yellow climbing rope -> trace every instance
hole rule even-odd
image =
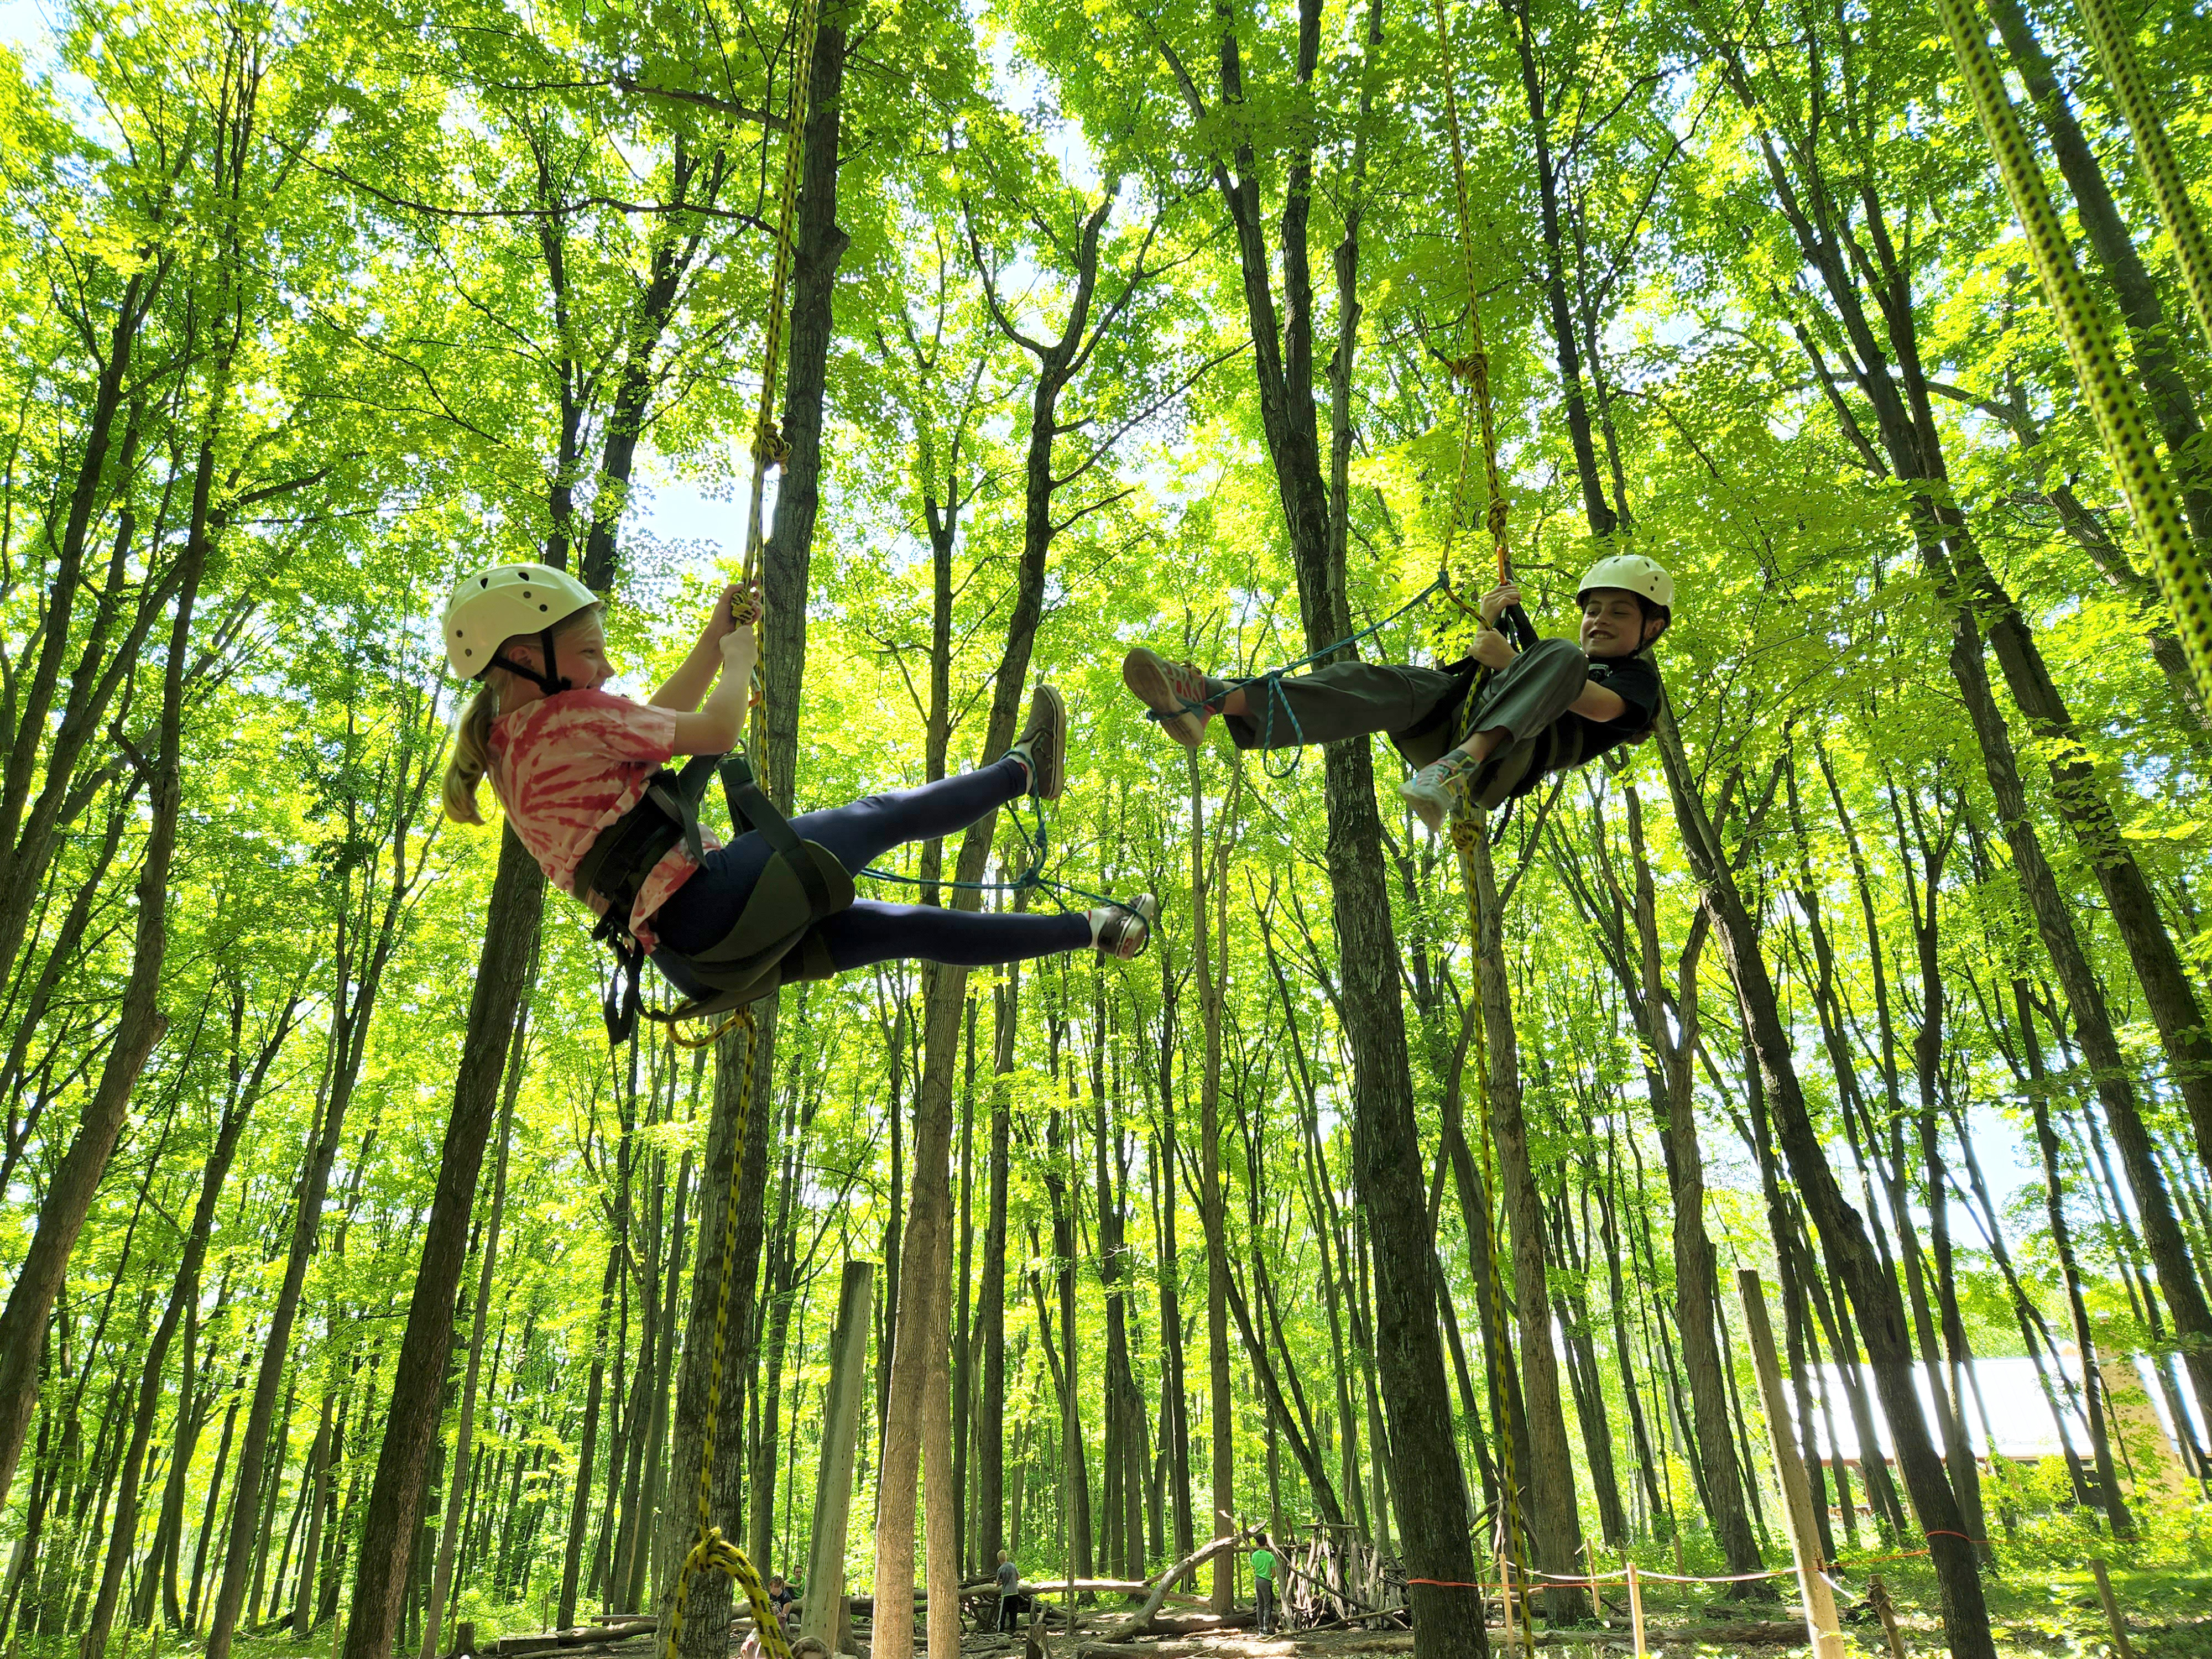
[[[1492,541],[1498,583],[1509,580],[1508,505],[1503,485],[1474,256],[1473,225],[1449,25],[1443,0],[1431,0],[1455,188],[1457,238],[1467,301],[1471,349],[1451,364],[1454,375],[1465,382],[1460,451],[1453,499],[1440,560],[1440,576],[1449,578],[1453,545],[1468,492],[1473,435],[1479,431],[1486,496],[1486,527]],[[1510,1632],[1516,1575],[1525,1570],[1528,1559],[1515,1446],[1511,1431],[1504,1333],[1498,1328],[1507,1304],[1498,1245],[1499,1230],[1492,1219],[1487,1263],[1490,1316],[1483,1320],[1486,1367],[1492,1382],[1503,1508],[1503,1568],[1506,1627]],[[1497,1191],[1484,1018],[1478,1008],[1473,1024],[1473,1055],[1486,1206]],[[1462,814],[1454,822],[1453,838],[1458,853],[1472,944],[1480,951],[1483,935],[1471,840],[1482,830],[1472,814]],[[1462,723],[1470,717],[1480,686],[1462,702]],[[1465,611],[1471,610],[1446,582],[1445,588]]]
[[[749,584],[758,573],[763,544],[761,525],[767,470],[787,458],[788,447],[774,419],[786,333],[785,313],[793,250],[793,227],[817,21],[817,0],[798,0],[771,290],[765,329],[761,394],[755,427],[744,578]],[[790,1646],[754,1565],[713,1522],[711,1486],[728,1340],[730,1294],[738,1197],[734,1170],[726,1199],[708,1394],[696,1491],[696,1538],[677,1574],[665,1659],[678,1659],[691,1582],[696,1572],[714,1571],[732,1578],[744,1593],[766,1659],[790,1659]],[[740,1037],[730,1062],[738,1066],[738,1096],[733,1115],[733,1157],[742,1162],[753,1100],[758,1027],[751,1008],[747,1006],[702,1039],[674,1038],[685,1048],[701,1048],[734,1030]]]
[[[2129,32],[2112,0],[2081,0],[2081,11],[2118,106],[2134,137],[2138,156],[2160,214],[2172,240],[2191,303],[2208,342],[2212,342],[2212,253],[2167,140],[2163,122],[2142,74]]]
[[[1469,420],[1479,427],[1487,501],[1485,523],[1493,546],[1498,582],[1509,580],[1508,507],[1500,473],[1494,409],[1489,381],[1486,345],[1480,315],[1470,203],[1449,23],[1442,0],[1432,0],[1454,179],[1458,243],[1467,299],[1471,349],[1449,363],[1454,376],[1468,384],[1468,394],[1463,402],[1461,445],[1452,503],[1440,560],[1440,574],[1448,578],[1454,541],[1465,503],[1471,457]]]
[[[2107,453],[2129,502],[2201,694],[2212,699],[2212,581],[2181,518],[2175,495],[2100,312],[2077,268],[2039,165],[2027,141],[1972,0],[1936,0],[1936,5],[2029,245],[2032,256]],[[2087,0],[2093,28],[2103,33],[2095,17],[2100,0]],[[2125,46],[2107,11],[2104,26]],[[2191,284],[2202,315],[2212,296],[2200,296]],[[2162,137],[2150,147],[2163,153]]]
[[[788,457],[788,445],[775,420],[775,402],[780,388],[786,330],[786,304],[794,249],[793,218],[804,155],[804,131],[810,108],[811,64],[817,22],[818,0],[797,0],[793,76],[789,95],[772,279],[763,351],[763,363],[751,451],[754,463],[747,521],[748,540],[743,572],[748,583],[757,574],[763,545],[762,527],[766,476],[770,465],[781,465]]]
[[[708,1393],[696,1493],[697,1533],[677,1577],[665,1659],[678,1659],[692,1577],[696,1571],[714,1571],[732,1577],[744,1593],[766,1659],[790,1659],[790,1649],[779,1619],[750,1561],[713,1522],[710,1489],[727,1344],[732,1263],[735,1250],[738,1200],[734,1175],[726,1201]],[[739,1067],[737,1101],[733,1115],[732,1156],[741,1165],[752,1103],[758,1030],[750,1007],[741,1011],[733,1023],[740,1033],[739,1054],[732,1059]]]
[[[1508,1629],[1511,1629],[1510,1600],[1515,1592],[1514,1575],[1525,1570],[1528,1559],[1511,1419],[1504,1334],[1499,1328],[1508,1304],[1501,1262],[1500,1232],[1494,1209],[1488,1209],[1490,1243],[1486,1265],[1489,1284],[1489,1315],[1483,1322],[1486,1365],[1493,1389],[1493,1414],[1504,1512],[1502,1517]],[[1496,1204],[1497,1183],[1484,1012],[1479,1006],[1473,1016],[1470,1057],[1481,1128],[1480,1138],[1486,1207]],[[1480,823],[1470,813],[1455,818],[1452,830],[1468,909],[1469,933],[1476,950],[1480,951],[1482,929],[1474,854],[1474,840],[1483,833]]]

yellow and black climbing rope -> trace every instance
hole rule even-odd
[[[712,1519],[711,1483],[728,1338],[730,1299],[738,1202],[734,1176],[726,1200],[708,1390],[696,1492],[696,1533],[677,1577],[665,1659],[678,1659],[691,1581],[695,1572],[714,1571],[732,1578],[744,1593],[766,1659],[790,1659],[790,1648],[776,1612],[769,1601],[758,1573],[743,1551],[727,1540]],[[749,1006],[731,1022],[741,1035],[731,1062],[738,1066],[738,1083],[732,1127],[732,1158],[741,1168],[753,1099],[758,1027]]]
[[[757,574],[763,542],[762,527],[766,474],[770,465],[781,465],[788,456],[788,444],[775,420],[775,405],[780,389],[786,330],[786,307],[795,246],[795,208],[804,159],[804,131],[809,114],[812,57],[817,29],[818,0],[797,0],[793,75],[789,95],[770,295],[765,325],[760,396],[752,443],[753,468],[747,524],[748,541],[743,571],[748,582]]]
[[[789,450],[774,420],[786,333],[785,312],[793,252],[795,204],[802,167],[818,0],[797,0],[775,259],[766,324],[760,402],[756,422],[744,575],[748,584],[757,575],[763,544],[761,524],[767,469],[785,460]],[[790,1659],[790,1645],[753,1563],[713,1522],[711,1486],[729,1334],[729,1314],[738,1201],[734,1172],[726,1199],[708,1392],[696,1489],[696,1528],[694,1541],[678,1572],[665,1659],[678,1659],[691,1583],[697,1571],[718,1571],[732,1578],[744,1595],[766,1659]],[[739,1068],[733,1125],[732,1155],[741,1165],[753,1102],[758,1029],[752,1009],[746,1006],[702,1039],[674,1038],[685,1048],[701,1048],[734,1030],[739,1038],[728,1061]]]
[[[1474,255],[1473,223],[1450,31],[1443,0],[1432,0],[1454,183],[1457,234],[1469,329],[1469,351],[1451,364],[1455,375],[1465,382],[1460,450],[1451,508],[1440,559],[1439,582],[1464,611],[1473,609],[1452,592],[1449,580],[1453,544],[1466,501],[1474,435],[1479,434],[1486,498],[1485,520],[1500,585],[1510,580],[1509,507],[1503,484]],[[1510,1631],[1515,1580],[1528,1563],[1511,1418],[1504,1332],[1499,1328],[1507,1303],[1500,1261],[1499,1231],[1492,1212],[1487,1255],[1489,1306],[1483,1325],[1486,1367],[1492,1383],[1501,1492],[1500,1540],[1507,1626]],[[1486,1206],[1493,1203],[1497,1188],[1484,1014],[1478,1007],[1473,1021],[1473,1054]],[[1473,838],[1483,834],[1476,817],[1467,812],[1455,817],[1453,830],[1467,904],[1471,943],[1479,952],[1483,945]],[[1480,678],[1462,705],[1462,722],[1470,717],[1482,690]]]
[[[1443,0],[1432,0],[1433,16],[1438,40],[1446,121],[1454,179],[1457,235],[1469,327],[1469,351],[1449,364],[1455,377],[1467,382],[1468,394],[1462,407],[1462,430],[1451,511],[1446,526],[1440,569],[1448,575],[1453,543],[1465,504],[1471,457],[1469,420],[1479,428],[1487,501],[1485,518],[1501,585],[1509,579],[1508,507],[1500,472],[1494,408],[1488,377],[1488,357],[1480,308],[1471,206],[1449,23]]]
[[[2173,244],[2192,309],[2208,342],[2212,342],[2212,252],[2172,151],[2157,106],[2149,91],[2126,27],[2113,0],[2081,0],[2081,9],[2116,102],[2130,129],[2142,167]]]
[[[2176,496],[2101,313],[2076,265],[2040,168],[2029,146],[1972,0],[1935,0],[1939,14],[2029,246],[2032,256],[2107,453],[2123,487],[2200,692],[2212,699],[2212,581],[2181,518]],[[2094,29],[2098,0],[2088,0]]]

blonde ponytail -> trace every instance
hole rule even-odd
[[[443,782],[443,805],[447,817],[464,823],[482,824],[484,821],[477,799],[477,788],[489,765],[489,740],[492,726],[499,712],[497,689],[488,681],[481,686],[461,714]]]

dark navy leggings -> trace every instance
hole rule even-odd
[[[1080,912],[1066,915],[988,914],[860,900],[817,925],[837,969],[844,970],[891,959],[915,959],[964,967],[987,966],[1086,947],[1091,943],[1088,917]],[[1028,772],[1011,754],[989,766],[913,789],[873,795],[844,806],[802,814],[789,821],[799,838],[819,842],[853,875],[897,845],[952,835],[1025,793]],[[678,989],[695,998],[706,994],[674,953],[700,952],[720,940],[734,925],[773,854],[760,834],[750,832],[707,854],[700,869],[651,918],[660,944],[653,962]]]

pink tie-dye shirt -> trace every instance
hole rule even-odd
[[[674,753],[674,713],[601,691],[576,690],[538,700],[496,720],[490,732],[489,779],[518,836],[555,886],[571,892],[574,871],[600,831],[636,805],[653,772]],[[644,883],[628,920],[630,933],[649,951],[658,945],[648,921],[698,867],[681,845],[666,854]],[[720,844],[702,830],[704,846]],[[605,908],[595,897],[587,901],[597,912]]]

